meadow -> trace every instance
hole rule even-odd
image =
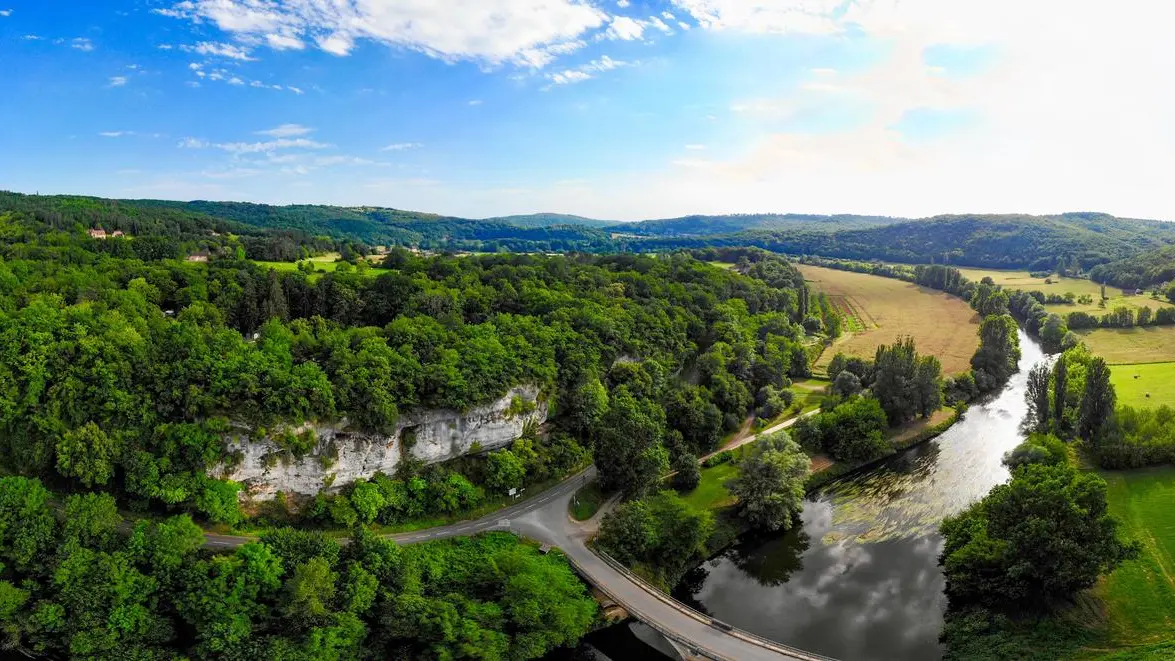
[[[332,253],[316,257],[303,261],[310,261],[314,268],[314,272],[308,277],[312,281],[320,277],[324,273],[334,273],[342,262],[337,261],[339,257],[338,253]],[[292,262],[260,261],[254,260],[255,263],[263,268],[272,269],[279,272],[294,272],[298,270],[298,263]],[[374,277],[391,271],[373,266],[362,273],[368,277]],[[369,262],[378,263],[381,257],[373,255],[368,257]]]
[[[1105,633],[1108,643],[1115,646],[1134,646],[1170,640],[1175,629],[1175,506],[1175,467],[1162,467],[1131,471],[1100,473],[1108,484],[1108,501],[1111,512],[1122,522],[1122,535],[1141,542],[1142,552],[1138,560],[1126,563],[1099,583],[1094,591],[1103,604]]]
[[[1164,405],[1175,407],[1175,362],[1162,363],[1128,364],[1111,365],[1111,381],[1115,388],[1119,404],[1137,407],[1158,407]]]
[[[977,282],[988,276],[997,284],[1007,289],[1034,291],[1040,291],[1046,295],[1053,294],[1063,296],[1067,293],[1072,293],[1077,297],[1088,295],[1093,298],[1093,302],[1088,304],[1054,304],[1044,306],[1049,312],[1064,315],[1070,312],[1079,311],[1086,312],[1097,316],[1119,307],[1135,309],[1146,307],[1156,310],[1162,307],[1170,307],[1166,301],[1154,299],[1147,295],[1138,295],[1128,294],[1121,289],[1107,285],[1106,290],[1107,301],[1104,308],[1099,305],[1101,294],[1101,285],[1084,278],[1070,278],[1053,275],[1048,278],[1034,277],[1026,271],[960,268],[961,273],[970,280]]]
[[[1124,329],[1096,329],[1077,333],[1094,354],[1103,357],[1110,365],[1169,362],[1175,361],[1175,327],[1167,326],[1152,326]]]
[[[815,366],[818,372],[823,371],[836,353],[872,358],[878,345],[893,343],[898,337],[907,335],[914,338],[920,353],[936,356],[942,363],[944,375],[956,374],[969,369],[971,359],[978,346],[979,316],[962,300],[948,294],[890,278],[806,265],[796,265],[813,289],[827,294],[835,306],[848,316],[847,333],[823,353]]]

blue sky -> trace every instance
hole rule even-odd
[[[99,2],[0,0],[0,60],[7,81],[0,99],[0,189],[113,196],[390,206],[470,216],[555,211],[618,219],[729,212],[848,212],[920,215],[949,212],[1103,210],[1124,215],[1175,218],[1175,201],[1170,198],[1172,85],[1161,64],[1173,55],[1161,30],[1170,11],[1141,0],[1113,3],[936,0],[208,0]]]

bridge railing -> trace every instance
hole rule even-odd
[[[732,636],[788,657],[805,661],[837,661],[832,658],[791,647],[749,632],[742,630],[696,610],[666,594],[640,577],[616,560],[593,544],[590,549],[610,567],[648,593],[672,608],[700,622]],[[623,602],[602,585],[597,585],[609,598],[626,609],[635,617],[656,630],[667,638],[682,645],[695,655],[702,655],[717,661],[739,661],[706,649],[701,649],[696,642],[687,639],[675,632],[665,630],[652,620]],[[584,574],[583,568],[576,566],[577,570]],[[568,556],[574,567],[576,563]]]

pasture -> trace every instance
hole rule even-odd
[[[942,362],[944,374],[950,375],[966,371],[970,366],[970,360],[978,346],[979,317],[964,301],[948,294],[895,279],[806,265],[796,265],[814,290],[827,294],[835,306],[851,320],[845,327],[850,330],[822,354],[814,368],[823,371],[837,352],[872,359],[878,345],[893,343],[898,337],[907,335],[914,338],[920,353],[935,356]]]
[[[1087,304],[1053,304],[1044,306],[1051,313],[1056,313],[1063,316],[1071,312],[1080,311],[1099,316],[1118,307],[1127,307],[1133,309],[1148,307],[1154,310],[1169,306],[1167,302],[1151,298],[1149,295],[1134,295],[1107,284],[1106,293],[1108,299],[1104,308],[1099,305],[1101,294],[1101,285],[1084,278],[1067,278],[1054,275],[1048,278],[1033,277],[1026,271],[960,268],[961,273],[969,280],[979,282],[985,277],[990,277],[998,285],[1010,290],[1040,291],[1046,295],[1053,294],[1063,296],[1067,293],[1071,293],[1078,297],[1085,295],[1092,296],[1094,302]]]
[[[1138,408],[1154,408],[1164,405],[1175,407],[1175,361],[1165,363],[1131,364],[1111,365],[1111,381],[1115,388],[1119,404],[1132,406]]]
[[[1175,362],[1175,326],[1149,326],[1124,329],[1096,329],[1077,333],[1093,354],[1103,357],[1110,365],[1168,362]]]
[[[1111,511],[1122,523],[1121,535],[1139,541],[1143,550],[1138,560],[1126,563],[1100,582],[1094,591],[1104,604],[1106,635],[1112,644],[1130,646],[1171,640],[1175,625],[1175,506],[1175,467],[1163,467],[1130,471],[1100,473],[1108,484],[1108,503]]]
[[[324,273],[334,273],[342,262],[335,261],[339,258],[339,253],[331,253],[302,261],[308,261],[314,266],[314,273],[308,275],[311,281],[318,279]],[[298,270],[298,263],[292,262],[258,261],[253,262],[265,269],[272,269],[278,272],[294,272]],[[389,270],[374,266],[363,271],[364,276],[373,277],[390,272]],[[379,263],[383,256],[372,255],[367,258],[370,263]]]

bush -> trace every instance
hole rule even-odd
[[[727,450],[715,454],[709,457],[702,462],[702,467],[709,468],[731,462],[735,457],[735,453],[731,450]]]
[[[825,452],[837,461],[855,463],[866,461],[885,454],[889,448],[883,433],[887,426],[885,414],[876,400],[868,397],[854,397],[836,406],[833,410],[799,421],[793,428],[793,433],[800,445],[810,451]]]

